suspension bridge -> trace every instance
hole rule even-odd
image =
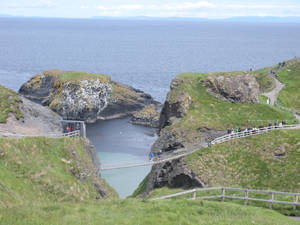
[[[300,124],[295,124],[297,125],[292,125],[272,126],[266,127],[249,130],[238,132],[233,133],[222,136],[215,139],[210,143],[204,144],[201,146],[199,146],[190,151],[178,155],[172,156],[166,158],[156,159],[152,161],[149,162],[132,164],[115,166],[105,167],[100,169],[101,171],[105,171],[118,169],[131,168],[137,167],[150,166],[167,162],[175,160],[184,157],[193,153],[199,150],[200,148],[207,147],[210,145],[220,144],[234,139],[246,138],[246,137],[258,135],[266,133],[277,130],[285,130],[296,129],[300,129]]]

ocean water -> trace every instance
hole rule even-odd
[[[106,121],[100,121],[94,124],[89,124],[87,127],[87,136],[97,148],[98,154],[101,161],[101,167],[104,168],[148,162],[148,156],[151,146],[157,138],[155,129],[149,128],[128,123],[128,118],[121,119]],[[151,167],[147,166],[145,167],[129,168],[106,171],[102,171],[101,175],[118,193],[123,198],[132,194],[139,184],[150,171]]]
[[[169,88],[170,82],[175,75],[184,72],[203,72],[241,70],[265,67],[296,56],[300,56],[300,24],[227,23],[221,22],[179,21],[120,21],[98,20],[68,19],[44,19],[0,18],[0,83],[16,90],[33,75],[45,70],[53,69],[74,70],[108,74],[115,80],[123,82],[150,93],[158,100],[163,101]]]
[[[300,24],[207,22],[195,21],[123,21],[68,19],[48,19],[0,18],[0,84],[16,90],[32,76],[42,71],[52,69],[73,70],[108,74],[115,80],[131,85],[150,94],[157,100],[163,102],[168,91],[171,80],[178,74],[184,72],[207,72],[255,69],[273,65],[277,63],[300,55]],[[126,120],[100,122],[88,126],[88,135],[96,147],[102,164],[106,166],[145,161],[155,138],[148,135],[154,130],[128,124]],[[124,197],[132,193],[144,176],[149,172],[150,168],[137,168],[103,172],[102,176]]]

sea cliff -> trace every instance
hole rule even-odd
[[[278,105],[285,103],[277,101],[276,107],[263,102],[262,93],[275,89],[275,83],[273,79],[275,69],[277,69],[276,77],[284,82],[286,78],[286,73],[299,74],[292,79],[297,80],[300,73],[299,67],[300,63],[298,59],[294,59],[275,66],[255,71],[244,71],[213,73],[187,73],[178,75],[172,82],[160,116],[159,137],[152,147],[151,151],[156,154],[160,151],[167,156],[199,149],[199,156],[202,152],[209,152],[204,149],[210,141],[227,133],[228,129],[253,127],[262,125],[266,125],[271,122],[286,120],[290,123],[298,123],[295,117],[289,110],[284,110]],[[228,179],[226,183],[221,177],[234,176],[230,168],[223,171],[219,179],[213,179],[210,175],[221,171],[214,171],[214,165],[206,163],[211,166],[209,170],[197,169],[193,166],[197,160],[206,160],[206,155],[203,153],[203,159],[199,157],[194,161],[187,157],[160,164],[154,165],[150,173],[143,182],[135,195],[147,196],[154,189],[163,187],[176,188],[185,188],[202,187],[214,185],[239,185],[243,186],[241,180],[246,179],[241,171],[236,172],[236,176],[241,179]],[[258,187],[255,180],[247,182],[247,187],[276,188],[275,183],[269,182],[269,186],[265,184]],[[234,162],[242,168],[246,167],[246,162],[239,162],[238,160]],[[270,153],[270,164],[279,159]],[[281,168],[275,163],[274,169],[268,168],[276,174],[275,168]],[[218,160],[218,156],[209,155],[209,159],[214,162],[213,156]],[[257,160],[261,160],[265,156],[257,154]],[[281,146],[288,144],[283,141],[277,144]],[[293,159],[287,158],[290,166]],[[222,161],[222,165],[226,168],[226,163]],[[290,135],[297,136],[294,131]],[[272,139],[273,135],[265,138]],[[259,172],[255,176],[264,174]],[[300,96],[299,90],[296,96]],[[295,102],[294,107],[299,103]],[[204,169],[206,165],[202,165]],[[297,168],[289,168],[293,170]]]
[[[130,116],[134,113],[141,110],[150,105],[157,105],[158,103],[148,94],[124,84],[118,82],[112,81],[110,77],[105,75],[71,71],[66,72],[58,70],[52,70],[50,71],[46,71],[33,77],[20,88],[19,93],[27,98],[40,103],[56,112],[64,118],[62,119],[75,120],[82,120],[88,123],[92,123],[98,120],[116,119],[122,117]]]

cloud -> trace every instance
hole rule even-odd
[[[39,0],[41,1],[36,1],[29,3],[22,4],[21,2],[21,4],[13,3],[9,5],[8,4],[8,8],[20,9],[31,8],[52,8],[56,7],[56,3],[53,2],[48,0]]]
[[[81,9],[90,9],[96,10],[98,15],[105,16],[142,16],[165,17],[195,17],[218,18],[224,18],[234,16],[256,16],[261,15],[284,16],[287,11],[291,14],[300,14],[300,4],[293,5],[291,4],[267,4],[249,3],[249,2],[233,4],[215,3],[207,1],[198,1],[194,2],[188,1],[186,2],[163,4],[129,4],[107,5],[82,5]]]
[[[121,5],[109,6],[105,6],[101,5],[95,6],[82,5],[81,7],[82,9],[95,8],[100,10],[109,11],[131,11],[144,10],[142,11],[149,10],[159,10],[163,11],[180,10],[186,10],[204,8],[211,8],[215,7],[215,5],[206,1],[201,1],[197,2],[188,2],[168,4],[129,4]]]

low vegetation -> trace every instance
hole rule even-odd
[[[107,225],[124,224],[136,225],[141,224],[218,224],[264,224],[268,225],[297,224],[292,220],[272,211],[249,207],[242,207],[233,204],[201,201],[177,200],[155,201],[132,199],[122,200],[115,198],[95,200],[99,195],[95,190],[93,184],[96,174],[91,172],[89,178],[84,178],[81,174],[93,171],[91,160],[85,149],[85,142],[81,139],[52,139],[40,137],[42,138],[8,139],[10,138],[0,139],[0,224],[26,224],[30,225],[41,224],[103,224]],[[116,197],[115,192],[111,190],[108,197]]]
[[[108,82],[110,81],[110,77],[105,75],[101,74],[90,73],[84,72],[69,71],[62,73],[59,77],[60,79],[65,82],[72,81],[88,80],[91,79],[99,79],[103,82]]]
[[[300,192],[300,164],[299,160],[300,156],[300,130],[287,130],[283,131],[273,131],[269,133],[230,141],[222,144],[214,145],[208,148],[204,148],[188,156],[184,159],[187,165],[193,172],[199,176],[202,181],[210,186],[229,186],[236,185],[240,187],[258,189],[262,190],[271,189],[280,191],[295,192]]]
[[[177,76],[184,81],[181,85],[171,91],[171,101],[175,101],[181,95],[186,93],[191,97],[193,101],[186,116],[172,126],[164,128],[166,129],[170,129],[181,138],[185,139],[187,143],[192,142],[199,136],[199,129],[224,130],[239,127],[243,128],[263,125],[267,125],[268,121],[272,122],[285,120],[289,123],[295,123],[296,121],[295,117],[289,112],[270,105],[264,104],[236,103],[220,100],[209,94],[206,90],[201,81],[209,76],[215,75],[219,75],[219,73],[215,74],[202,74],[187,73]],[[233,75],[230,72],[229,75]]]
[[[0,208],[6,207],[10,207],[21,204],[40,202],[74,202],[92,200],[101,197],[95,188],[94,184],[100,184],[108,190],[108,197],[118,196],[113,192],[106,183],[98,177],[97,172],[85,148],[85,141],[79,138],[73,139],[63,138],[65,139],[54,139],[42,137],[35,138],[26,138],[22,139],[4,138],[0,139]]]
[[[292,192],[300,192],[300,164],[299,160],[300,156],[300,130],[287,130],[285,131],[276,131],[265,134],[232,141],[202,149],[184,158],[187,167],[193,171],[201,180],[209,186],[221,186],[234,187],[249,188],[261,190],[270,190]],[[292,210],[292,206],[285,207],[281,206],[277,208],[285,214],[287,209],[291,215],[297,213]],[[292,195],[288,201],[293,201]],[[297,214],[300,215],[300,211],[298,209]],[[285,196],[282,200],[287,200]]]
[[[260,86],[260,91],[263,92],[263,93],[272,91],[275,87],[275,82],[270,75],[270,71],[275,68],[271,67],[267,67],[269,68],[265,68],[258,70],[252,72],[254,75],[256,79]]]
[[[7,121],[7,119],[10,115],[11,114],[15,116],[17,120],[18,119],[23,118],[23,115],[21,111],[20,110],[20,105],[22,102],[22,101],[18,94],[11,90],[4,87],[0,85],[0,123],[6,123]]]
[[[278,104],[282,106],[293,110],[300,114],[300,93],[299,89],[300,85],[300,59],[293,59],[295,60],[288,61],[286,62],[286,66],[278,73],[277,77],[286,87],[279,93],[278,100]]]

